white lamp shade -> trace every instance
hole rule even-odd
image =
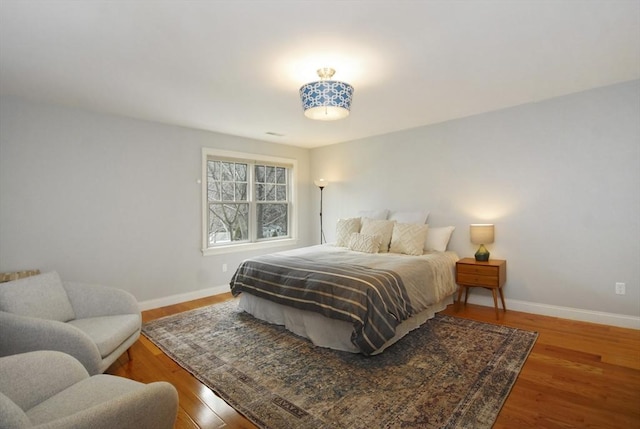
[[[327,180],[323,179],[316,179],[314,182],[315,185],[321,188],[323,188],[327,186],[329,182]]]
[[[470,224],[470,234],[471,242],[478,245],[485,244],[489,244],[494,242],[494,224]]]

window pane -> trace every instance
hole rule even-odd
[[[247,171],[248,165],[246,164],[235,164],[236,168],[235,173],[235,180],[241,182],[247,182]]]
[[[234,177],[234,163],[228,162],[221,162],[222,173],[221,176],[221,180],[226,181],[232,181]]]
[[[265,199],[265,185],[261,184],[257,184],[256,187],[256,201],[264,201]]]
[[[275,173],[276,167],[272,166],[266,166],[266,177],[265,182],[268,183],[275,183]]]
[[[287,189],[286,185],[276,185],[276,201],[287,201]]]
[[[248,240],[249,233],[248,216],[249,204],[244,203],[238,204],[211,204],[209,212],[209,244],[223,243],[237,241],[244,241]]]
[[[266,184],[268,185],[265,185],[266,192],[265,193],[265,200],[268,201],[274,201],[275,199],[275,186],[271,184]]]
[[[221,172],[220,161],[208,161],[208,177],[211,179],[216,180],[220,180]]]
[[[265,181],[265,167],[263,166],[258,166],[258,164],[255,168],[256,179],[256,182],[260,182],[264,183]]]
[[[220,199],[220,193],[219,182],[216,182],[215,179],[216,173],[219,177],[219,162],[213,161],[207,161],[207,180],[208,200],[211,201],[213,200],[216,201]]]
[[[220,199],[220,191],[217,183],[213,182],[215,183],[209,183],[208,186],[208,201],[219,201]]]
[[[215,166],[216,162],[214,161],[207,161],[207,180],[209,181],[213,180],[215,172]]]
[[[261,239],[266,238],[283,237],[288,236],[288,204],[284,203],[260,203],[257,208],[258,226],[258,238]]]
[[[237,183],[235,189],[235,201],[246,201],[248,200],[247,195],[247,183]]]
[[[222,185],[222,201],[234,201],[234,197],[235,193],[234,184],[233,182],[229,183],[230,182],[223,182]]]
[[[282,167],[278,167],[276,171],[276,182],[279,184],[285,184],[286,182],[286,169]]]

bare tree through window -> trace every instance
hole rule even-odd
[[[287,167],[265,164],[253,164],[248,161],[216,159],[207,159],[208,246],[230,243],[248,242],[254,239],[259,240],[275,239],[289,236],[290,186],[289,171]]]

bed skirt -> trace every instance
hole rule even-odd
[[[351,336],[353,332],[353,325],[348,322],[328,318],[318,313],[298,309],[275,303],[248,293],[240,293],[239,308],[259,319],[273,324],[282,325],[288,330],[295,334],[308,339],[316,346],[354,353],[361,352],[351,341]],[[433,318],[437,312],[444,310],[454,300],[452,295],[443,300],[428,307],[421,312],[409,318],[396,327],[396,334],[380,348],[371,354],[378,354],[413,330],[419,327],[429,319]]]

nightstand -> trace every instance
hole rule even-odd
[[[499,319],[497,296],[498,291],[500,296],[504,312],[506,309],[502,288],[506,280],[506,260],[491,259],[488,261],[477,261],[473,258],[463,258],[456,263],[456,282],[459,286],[458,297],[458,306],[460,303],[463,288],[465,291],[465,305],[467,302],[469,287],[483,287],[492,291],[493,298],[496,315],[496,319]]]

